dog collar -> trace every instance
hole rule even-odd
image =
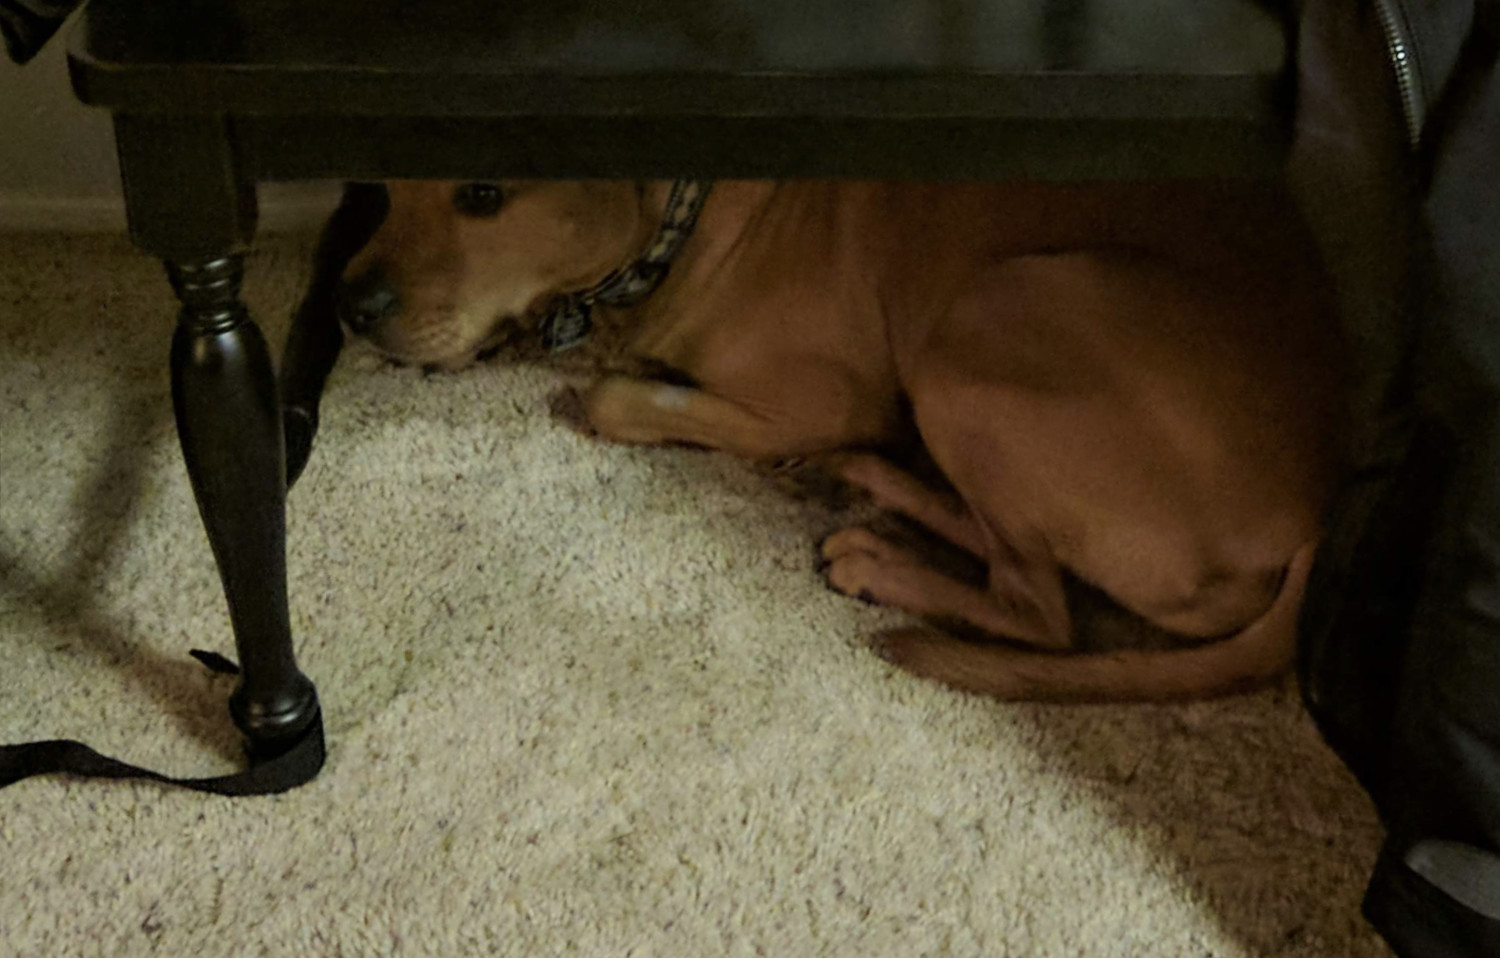
[[[611,306],[630,306],[640,303],[661,284],[675,258],[692,233],[712,185],[710,181],[676,180],[673,184],[662,221],[650,246],[640,258],[613,272],[589,289],[564,295],[555,300],[541,319],[539,327],[544,347],[553,352],[562,352],[581,344],[592,331],[592,310],[595,303]]]

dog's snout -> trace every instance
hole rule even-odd
[[[400,300],[395,290],[379,269],[371,269],[355,279],[342,284],[338,293],[338,311],[343,322],[354,332],[361,335],[368,334],[383,321],[395,315],[400,310]]]

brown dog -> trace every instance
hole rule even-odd
[[[618,283],[621,268],[681,241],[670,271],[650,295],[585,303],[593,337],[574,353],[596,377],[581,395],[581,415],[599,437],[630,443],[692,443],[764,462],[804,456],[988,564],[980,587],[943,574],[907,548],[859,526],[832,535],[822,546],[828,580],[838,591],[973,628],[998,641],[968,642],[918,627],[879,637],[879,651],[902,668],[966,689],[1008,698],[1071,700],[1163,699],[1234,692],[1281,674],[1294,653],[1296,619],[1335,468],[1341,398],[1337,341],[1315,255],[1278,190],[1254,185],[1164,183],[1127,185],[942,185],[812,182],[725,182],[714,185],[694,229],[671,182],[392,183],[387,221],[345,272],[346,317],[381,349],[403,360],[456,369],[504,338],[554,320],[569,294]],[[1074,640],[1064,569],[1162,630],[1207,641],[1175,650],[1063,654]],[[930,488],[874,453],[912,426],[957,497]]]

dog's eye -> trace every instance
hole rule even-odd
[[[496,216],[503,205],[505,198],[501,187],[494,183],[474,182],[461,185],[455,190],[453,202],[455,208],[461,215],[478,218],[484,218]]]

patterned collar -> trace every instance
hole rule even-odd
[[[592,331],[592,310],[595,303],[611,306],[630,306],[640,303],[661,284],[675,258],[692,233],[712,185],[710,181],[678,180],[673,183],[662,222],[650,246],[640,258],[613,272],[589,289],[561,296],[551,304],[539,324],[543,346],[551,352],[565,351],[583,343]]]

